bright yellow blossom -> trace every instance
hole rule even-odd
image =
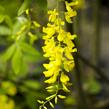
[[[67,88],[70,84],[70,79],[68,75],[68,73],[72,71],[75,65],[73,54],[75,52],[77,52],[77,48],[75,48],[75,44],[74,44],[73,40],[77,37],[76,34],[73,34],[73,35],[69,32],[65,31],[65,24],[61,17],[60,18],[60,14],[56,9],[48,11],[49,16],[48,21],[48,23],[46,27],[43,27],[43,30],[44,34],[42,37],[44,40],[44,45],[42,48],[44,53],[44,57],[48,58],[48,60],[49,62],[42,65],[44,66],[46,70],[43,73],[46,78],[45,83],[51,84],[50,85],[50,86],[46,88],[48,92],[52,93],[56,93],[46,98],[46,101],[42,101],[38,100],[38,102],[42,104],[39,109],[46,108],[45,104],[49,102],[50,106],[53,107],[54,107],[51,101],[51,100],[55,99],[55,105],[57,102],[58,97],[62,99],[66,97],[62,95],[58,95],[58,91],[61,90],[65,91],[66,92],[70,92],[68,88]],[[73,6],[77,5],[79,3],[77,2],[70,2],[72,3],[65,2],[67,12],[64,12],[64,16],[66,20],[68,23],[72,23],[71,18],[75,16],[77,14],[75,10],[73,10]]]
[[[67,84],[65,83],[69,82],[69,78],[66,74],[65,75],[62,71],[60,79],[61,82]]]
[[[55,8],[52,12],[51,10],[47,12],[49,13],[47,14],[50,14],[49,19],[50,22],[54,22],[56,20],[58,13]]]
[[[77,12],[72,9],[72,7],[78,5],[78,1],[73,2],[69,3],[66,1],[65,2],[67,12],[65,12],[65,18],[68,23],[72,23],[72,22],[71,18],[77,15]]]
[[[59,16],[59,14],[55,8],[53,11],[49,11],[48,14],[50,15],[49,18],[49,24],[48,22],[47,27],[43,27],[43,32],[46,34],[43,36],[44,42],[44,46],[42,48],[45,54],[44,53],[44,57],[50,58],[49,59],[50,62],[48,64],[44,64],[45,69],[47,70],[42,73],[49,79],[45,80],[45,83],[51,84],[57,82],[58,78],[60,78],[60,82],[62,82],[62,84],[67,84],[68,80],[69,82],[69,78],[65,73],[64,75],[64,71],[69,72],[73,69],[75,64],[74,63],[74,59],[72,54],[74,51],[75,53],[77,49],[74,48],[75,46],[72,40],[77,37],[75,34],[73,35],[72,36],[70,32],[66,32],[63,28],[64,22]],[[70,17],[73,17],[72,13],[76,12],[71,10],[73,9],[70,7],[74,5],[66,2],[67,6],[67,8],[68,12],[66,12],[67,14],[71,13]],[[68,16],[69,18],[69,15],[65,15]],[[60,75],[62,76],[59,76]]]

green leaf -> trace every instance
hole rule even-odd
[[[24,1],[21,6],[19,10],[18,11],[18,16],[19,16],[25,12],[26,10],[27,9],[28,9],[31,2],[31,0],[24,0]]]
[[[25,55],[22,54],[22,61],[21,59],[22,63],[22,66],[21,64],[19,75],[16,76],[19,77],[17,76],[21,77],[25,77],[26,76],[28,72],[30,67],[29,67],[28,63],[24,60]],[[21,72],[21,73],[20,74],[20,72]]]
[[[23,82],[25,86],[30,87],[28,88],[36,89],[36,90],[41,88],[41,84],[37,81],[33,80],[28,80],[24,82]]]
[[[5,17],[3,16],[5,15],[0,15],[0,23],[2,23],[3,22]]]
[[[34,55],[37,56],[35,57],[40,56],[39,52],[34,48],[30,45],[26,43],[22,42],[21,41],[20,46],[23,52],[27,53],[28,54]]]
[[[11,33],[11,32],[10,28],[2,25],[0,25],[0,35],[10,35]]]
[[[19,74],[21,70],[22,60],[22,53],[20,49],[21,48],[17,48],[12,59],[12,64],[13,72],[14,70],[15,74]]]
[[[11,24],[13,24],[11,18],[7,15],[5,15],[5,21],[8,26],[10,27],[14,26]]]
[[[10,16],[12,19],[13,20],[16,16],[16,14],[18,10],[21,3],[21,0],[9,0],[11,1],[5,0],[0,0],[0,14],[2,14]]]
[[[4,57],[2,57],[4,61],[8,61],[12,56],[16,48],[16,45],[14,44],[12,44],[6,51],[3,56]]]

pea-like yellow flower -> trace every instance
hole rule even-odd
[[[56,105],[57,103],[58,96],[61,99],[67,98],[66,97],[62,95],[58,95],[59,91],[59,90],[63,90],[65,92],[70,92],[70,90],[68,88],[69,85],[71,85],[69,75],[68,77],[68,73],[72,71],[75,65],[73,54],[75,52],[77,52],[77,48],[75,48],[75,45],[73,41],[77,36],[78,35],[74,34],[73,35],[65,30],[65,21],[63,21],[63,19],[67,21],[68,23],[72,23],[72,22],[71,18],[75,16],[77,14],[75,10],[73,10],[73,6],[77,5],[79,3],[77,2],[73,2],[69,3],[66,1],[65,3],[67,12],[64,12],[64,18],[62,15],[62,19],[60,14],[56,9],[48,11],[49,16],[48,18],[48,22],[46,26],[47,27],[43,27],[43,31],[44,35],[43,34],[42,38],[44,41],[44,46],[42,47],[44,54],[43,56],[47,58],[48,58],[48,63],[43,64],[45,70],[43,73],[46,78],[45,83],[47,83],[51,86],[49,86],[45,89],[52,94],[52,95],[46,98],[46,101],[42,101],[38,100],[39,103],[41,104],[40,109],[44,108],[48,108],[44,105],[47,103],[49,103],[52,108],[54,108],[54,106],[51,100],[55,99],[54,100]]]
[[[65,12],[65,18],[68,23],[72,23],[72,22],[71,18],[77,15],[77,12],[72,9],[72,7],[78,5],[78,1],[68,3],[66,0],[65,3],[67,12]]]
[[[49,16],[49,20],[50,22],[54,22],[56,20],[58,13],[55,8],[52,12],[51,10],[47,12],[49,13],[47,14],[51,15]]]
[[[62,71],[60,79],[61,82],[67,84],[65,83],[69,82],[69,78],[66,74],[65,75]]]

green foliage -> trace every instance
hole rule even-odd
[[[24,85],[29,88],[37,90],[41,88],[41,84],[37,81],[33,80],[28,80],[22,83],[24,84]]]
[[[21,48],[24,53],[32,55],[36,57],[40,56],[39,52],[34,48],[30,45],[26,43],[21,42],[20,45]]]
[[[0,27],[0,35],[4,35],[2,36],[6,35],[4,36],[8,35],[11,35],[11,29],[9,27],[2,25]]]
[[[36,48],[40,49],[39,46],[42,46],[37,44],[40,40],[39,38],[41,38],[40,24],[38,23],[36,18],[34,18],[34,15],[31,15],[33,8],[35,9],[36,5],[40,4],[41,7],[42,5],[44,11],[47,7],[43,7],[44,5],[46,6],[47,2],[45,3],[45,2],[41,4],[39,3],[37,4],[36,1],[26,0],[12,0],[8,1],[6,0],[2,0],[4,1],[0,1],[0,51],[2,46],[3,48],[3,49],[0,53],[0,81],[2,81],[0,84],[0,97],[2,95],[6,97],[9,92],[12,94],[13,91],[14,93],[14,88],[10,88],[11,86],[10,87],[9,85],[9,90],[7,94],[6,89],[1,87],[1,83],[5,80],[10,80],[16,87],[17,93],[23,96],[19,98],[19,96],[15,95],[14,94],[13,100],[15,103],[15,109],[23,109],[28,107],[30,109],[38,109],[38,105],[36,105],[37,101],[38,98],[42,98],[42,96],[46,96],[45,95],[38,91],[42,89],[42,86],[38,80],[40,78],[38,78],[42,70],[40,66],[42,60],[43,63],[42,53]],[[32,80],[32,75],[34,75],[34,80]],[[23,103],[22,102],[23,99],[25,99]],[[37,71],[39,73],[36,73],[36,69]],[[11,82],[7,81],[7,83]]]
[[[19,47],[15,47],[17,48],[13,56],[12,61],[12,66],[13,70],[16,74],[20,73],[21,69],[22,59],[22,53]]]
[[[14,44],[12,44],[6,51],[4,55],[3,54],[3,59],[4,61],[8,61],[12,56],[14,53],[16,49],[16,45]]]
[[[18,16],[22,15],[26,10],[26,9],[30,8],[30,6],[31,0],[24,0],[24,1],[18,11]]]

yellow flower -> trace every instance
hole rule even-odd
[[[60,29],[59,32],[58,37],[57,35],[58,41],[64,41],[64,40],[66,36],[66,34],[64,30],[62,29]]]
[[[69,77],[65,74],[62,72],[61,74],[60,81],[65,84],[68,82],[69,82]]]
[[[65,57],[69,60],[70,60],[74,59],[71,52],[73,52],[69,50],[68,47],[66,47],[64,53],[65,53]]]
[[[59,18],[54,21],[55,25],[62,25],[62,26],[66,23]]]
[[[64,68],[67,72],[71,71],[74,67],[75,65],[74,60],[67,60],[67,59],[63,62]]]
[[[56,74],[56,76],[59,72],[60,71],[60,67],[59,67],[57,62],[56,61],[52,61],[48,64],[44,64],[44,67],[48,70],[43,72],[45,76],[46,77],[50,77]]]
[[[43,32],[48,34],[44,36],[43,35],[43,39],[46,39],[47,37],[47,39],[54,35],[55,33],[55,28],[47,27],[48,28],[43,27]]]
[[[71,11],[72,9],[68,2],[66,0],[65,3],[67,11]]]
[[[55,83],[57,79],[58,73],[56,75],[56,71],[55,74],[51,77],[44,82],[46,83],[50,83],[48,84]]]
[[[48,11],[48,14],[50,14],[49,19],[50,22],[54,22],[55,21],[58,14],[58,13],[55,8],[52,12],[52,10]]]
[[[73,2],[69,3],[66,1],[65,3],[67,11],[66,13],[65,11],[65,18],[68,23],[72,23],[72,22],[71,18],[77,15],[77,12],[72,9],[72,6],[76,6],[78,3],[78,1]]]
[[[72,22],[71,18],[77,15],[77,12],[72,10],[71,10],[67,12],[65,12],[65,18],[68,23],[72,23]]]

